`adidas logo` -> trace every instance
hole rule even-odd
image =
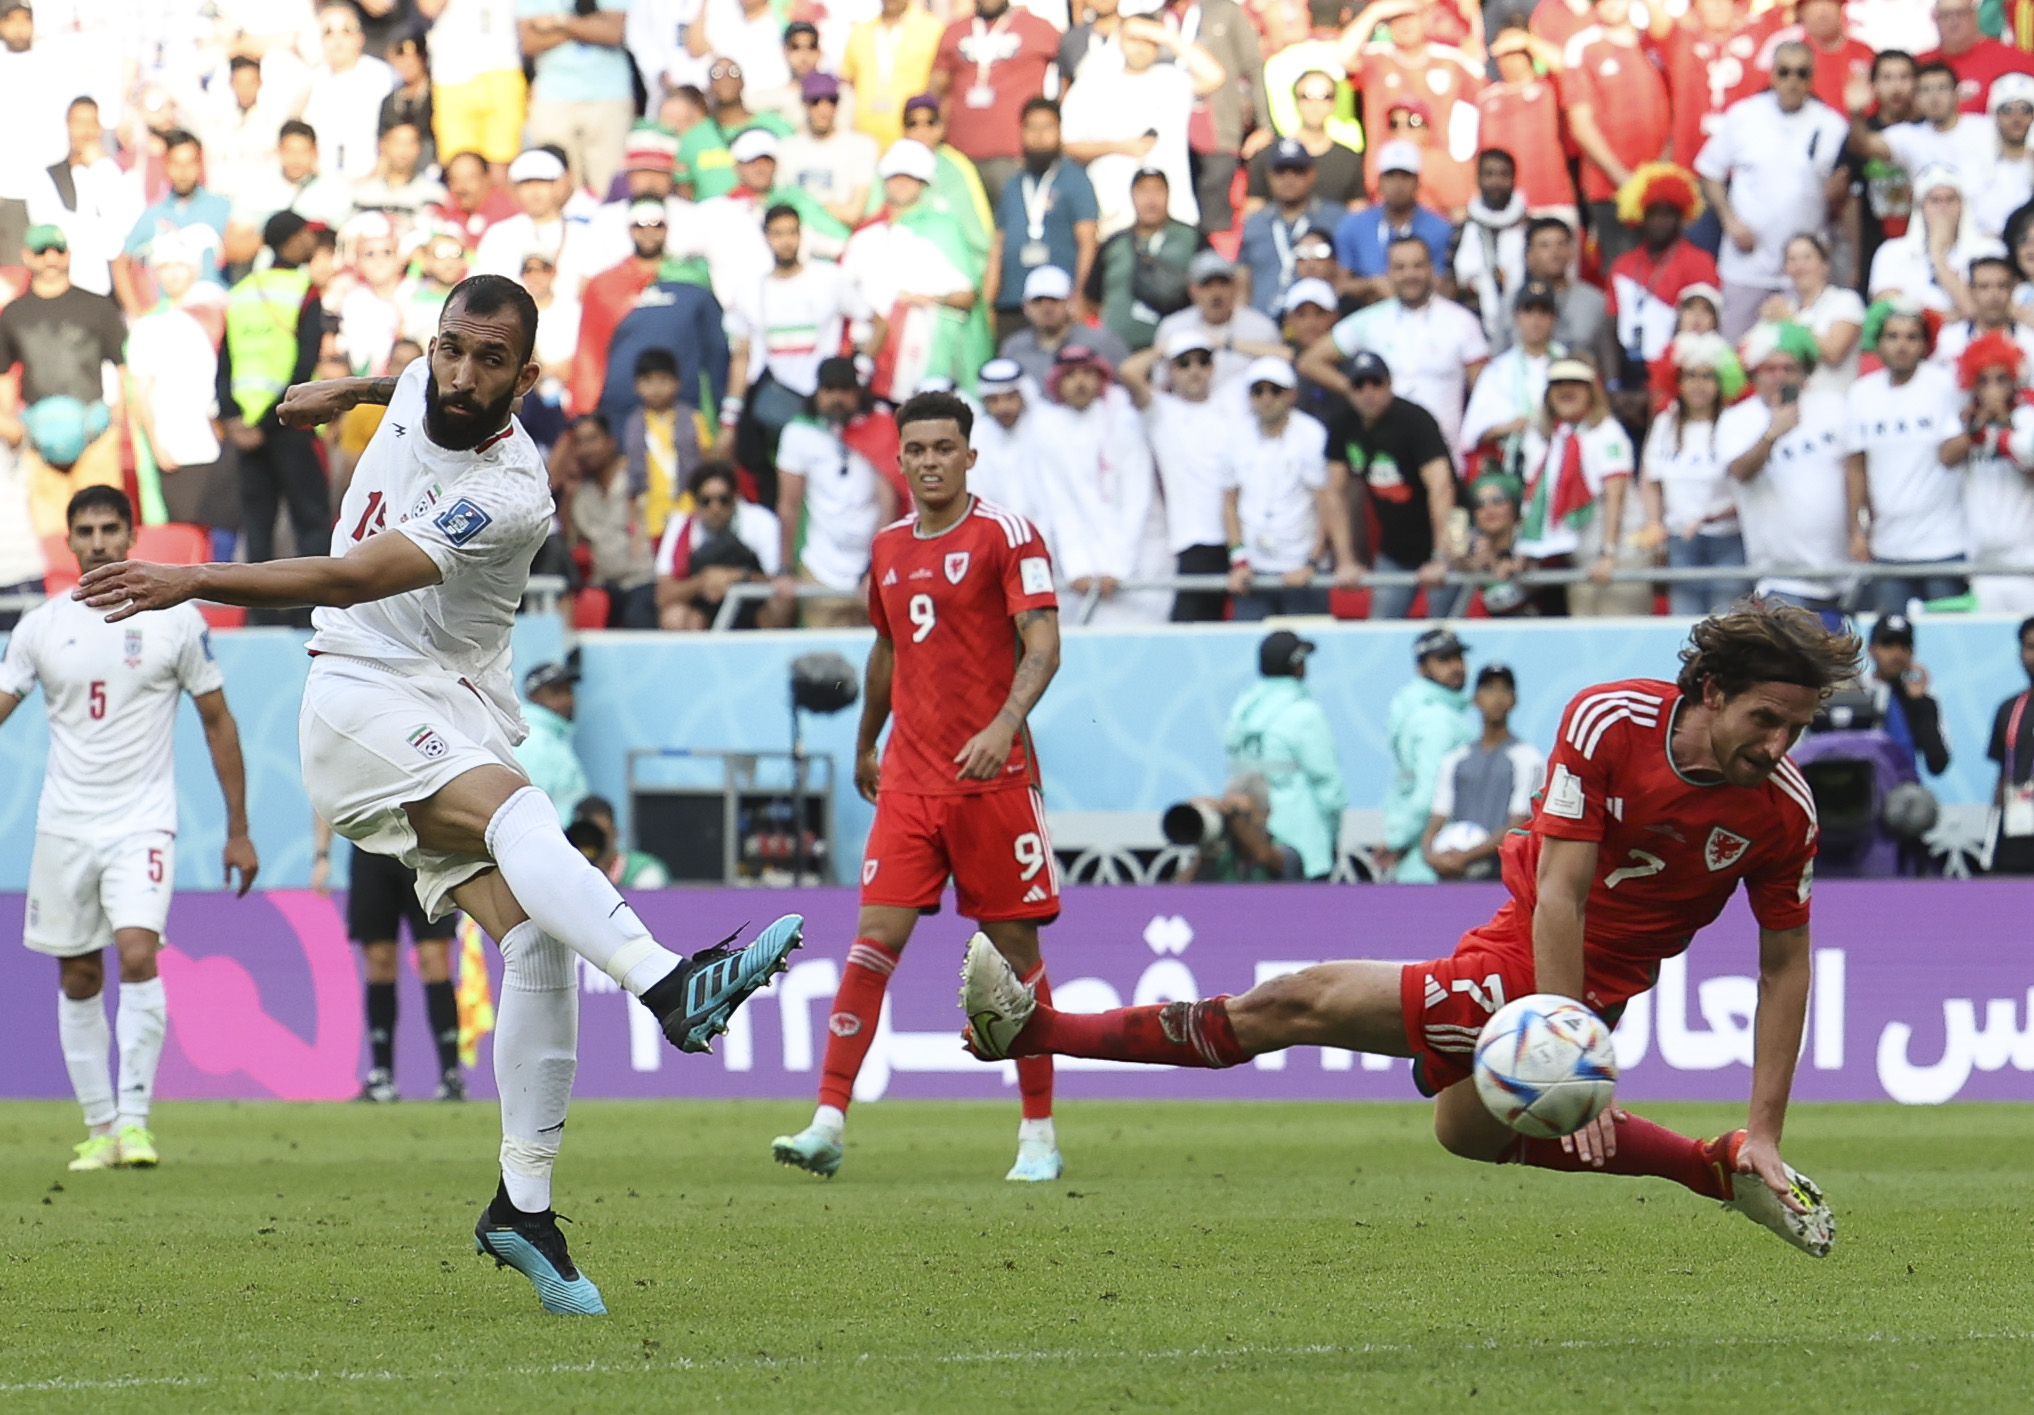
[[[1446,990],[1441,987],[1433,976],[1428,974],[1425,981],[1425,994],[1424,998],[1426,1007],[1431,1008],[1447,1001],[1449,995]]]
[[[890,586],[897,584],[897,576],[894,568],[886,572],[881,582],[882,586]]]
[[[1024,896],[1022,902],[1027,904],[1046,901],[1050,897],[1042,885],[1034,884]]]

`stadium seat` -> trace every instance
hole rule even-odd
[[[200,564],[210,560],[210,535],[206,528],[190,524],[172,523],[168,524],[143,526],[138,532],[133,554],[135,559],[165,564]]]
[[[606,590],[595,587],[587,587],[580,590],[574,599],[573,612],[573,627],[580,630],[601,629],[607,627],[610,610],[610,596]]]
[[[72,588],[81,576],[77,562],[69,549],[67,539],[62,536],[46,536],[41,539],[47,567],[44,583],[45,594],[53,597]]]
[[[244,607],[200,601],[196,605],[209,628],[216,629],[233,629],[245,626],[248,611]]]

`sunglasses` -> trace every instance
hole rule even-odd
[[[1351,380],[1351,387],[1357,389],[1369,387],[1381,387],[1385,385],[1385,380],[1373,377],[1361,377]]]
[[[924,110],[917,110],[906,117],[904,125],[907,130],[912,128],[936,126],[941,121],[938,114]]]
[[[1295,96],[1298,102],[1333,102],[1336,96],[1333,90],[1323,92],[1300,93]]]
[[[1212,365],[1212,354],[1204,351],[1196,351],[1183,354],[1173,359],[1172,363],[1175,368],[1208,367]]]
[[[817,41],[808,37],[802,36],[786,44],[787,48],[793,51],[816,51],[819,47]]]
[[[1250,396],[1254,398],[1263,397],[1275,397],[1289,391],[1281,385],[1269,382],[1258,382],[1252,384],[1249,390]]]
[[[343,35],[359,34],[362,32],[358,26],[342,22],[322,27],[321,32],[322,37],[331,37]]]
[[[1501,494],[1485,496],[1476,499],[1475,506],[1480,509],[1509,508],[1512,504],[1509,498]]]
[[[723,63],[712,66],[709,71],[709,79],[715,81],[727,78],[743,78],[743,72],[739,64],[729,63]]]
[[[1398,112],[1389,115],[1389,127],[1393,130],[1405,129],[1416,130],[1425,128],[1427,124],[1426,119],[1416,113]]]
[[[1809,66],[1776,66],[1773,71],[1775,78],[1813,78],[1813,69]]]

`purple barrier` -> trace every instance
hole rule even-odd
[[[2034,962],[2024,922],[2034,916],[2034,882],[1827,882],[1816,897],[1816,981],[1795,1094],[1809,1100],[2028,1099],[2034,1089]],[[1057,1003],[1073,1011],[1241,991],[1278,972],[1339,956],[1414,960],[1446,953],[1463,930],[1488,918],[1502,896],[1497,887],[1192,886],[1070,889],[1064,918],[1045,935]],[[356,1091],[364,1056],[358,971],[335,900],[285,890],[237,900],[221,893],[180,895],[172,911],[162,967],[172,1015],[159,1092],[166,1097],[341,1099]],[[652,1020],[602,975],[582,969],[581,1096],[812,1098],[828,1009],[856,919],[851,889],[796,891],[666,891],[636,897],[641,917],[674,947],[693,946],[793,909],[807,913],[809,942],[789,973],[747,1006],[713,1057],[683,1057],[664,1044]],[[1757,932],[1741,899],[1686,957],[1664,966],[1657,990],[1629,1007],[1617,1036],[1624,1099],[1743,1100],[1748,1092]],[[960,1051],[955,998],[959,945],[969,926],[949,912],[925,921],[895,979],[857,1096],[1014,1099],[1014,1066],[983,1066]],[[1061,1060],[1060,1093],[1074,1098],[1412,1099],[1406,1061],[1304,1047],[1221,1074]],[[55,1036],[53,965],[13,945],[0,948],[0,1027],[13,1039],[0,1093],[13,1098],[70,1095]],[[427,1093],[432,1066],[413,978],[406,976],[397,1072],[413,1093]],[[23,898],[0,895],[0,938],[18,939]],[[472,1090],[492,1094],[487,1041],[483,1038]]]

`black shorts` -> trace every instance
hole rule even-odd
[[[416,874],[395,859],[356,848],[351,850],[351,883],[347,897],[347,926],[349,939],[361,944],[399,939],[400,924],[407,921],[412,942],[449,939],[454,935],[456,915],[450,915],[434,924],[428,920],[416,893]]]

